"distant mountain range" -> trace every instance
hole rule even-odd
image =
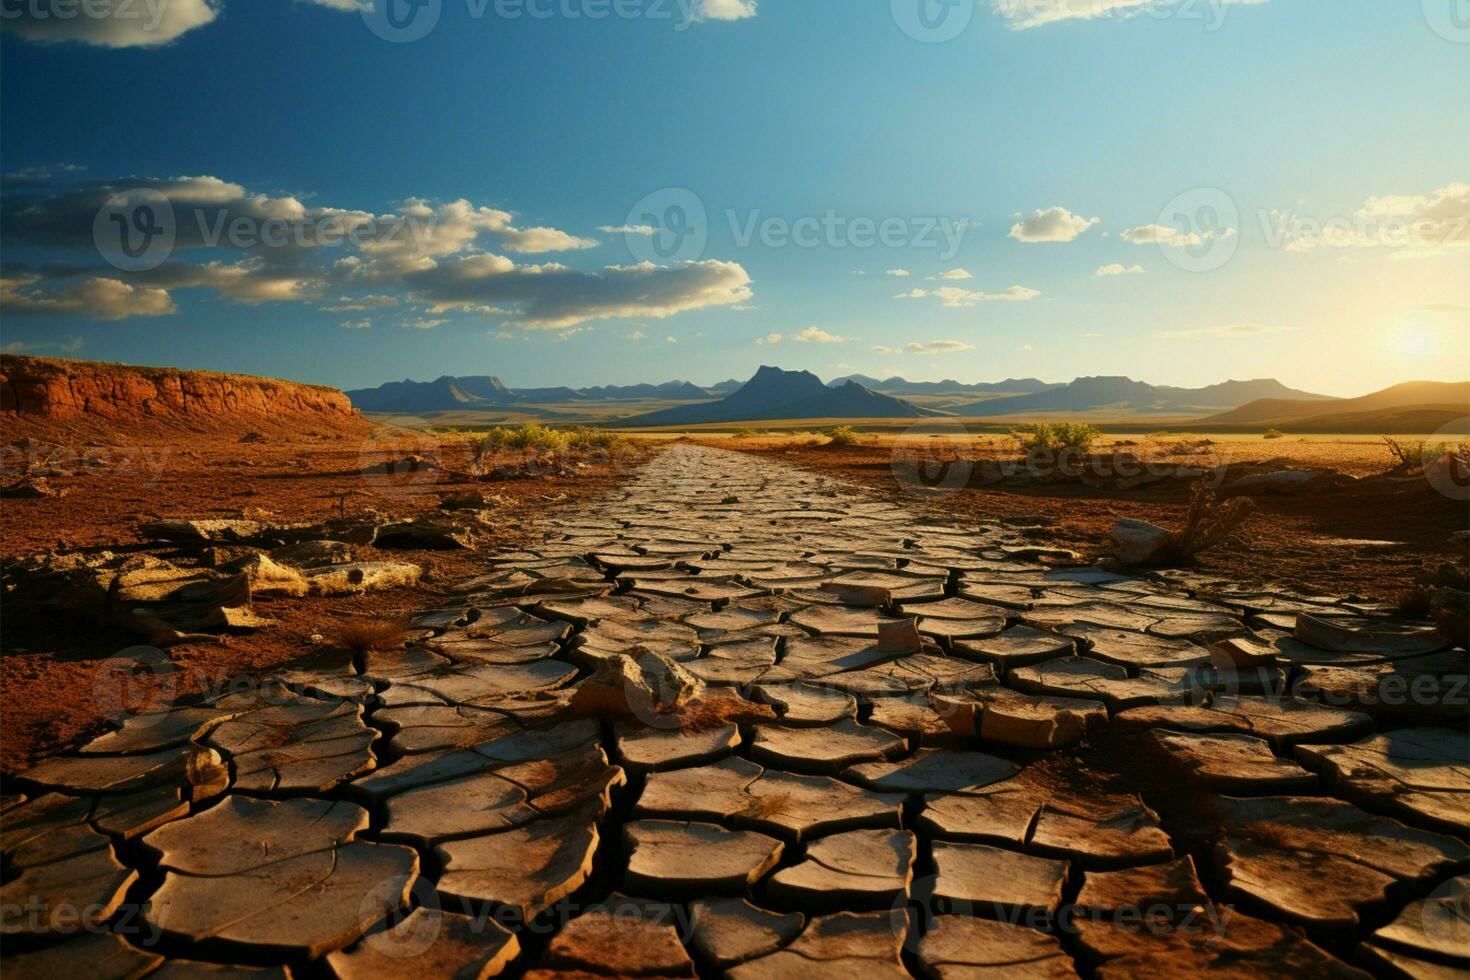
[[[1067,384],[1029,394],[990,399],[948,409],[955,415],[983,417],[1064,412],[1073,413],[1108,411],[1131,414],[1197,414],[1231,409],[1259,399],[1290,399],[1319,403],[1333,401],[1331,397],[1292,389],[1273,379],[1230,381],[1201,388],[1158,386],[1124,377],[1080,377]]]
[[[1243,404],[1231,411],[1200,420],[1205,423],[1219,424],[1270,425],[1288,426],[1298,431],[1324,431],[1323,426],[1332,426],[1334,419],[1354,427],[1333,431],[1355,431],[1359,423],[1371,423],[1374,417],[1412,413],[1423,416],[1427,420],[1437,415],[1460,419],[1470,414],[1470,382],[1438,382],[1417,381],[1403,383],[1362,397],[1334,400],[1325,405],[1319,400],[1264,398]],[[1419,431],[1432,431],[1437,426]]]
[[[969,384],[949,379],[937,382],[915,382],[896,376],[882,380],[861,374],[854,374],[828,382],[829,386],[836,387],[850,380],[877,392],[895,395],[926,395],[1002,393],[1009,394],[1023,394],[1040,392],[1062,387],[1061,383],[1047,383],[1034,378],[1022,379],[1008,379],[1002,382]]]
[[[794,372],[766,366],[726,398],[718,402],[679,406],[623,420],[618,425],[632,427],[669,426],[786,419],[920,418],[945,414],[916,406],[889,395],[877,393],[854,381],[847,381],[835,387],[826,386],[816,375],[803,371]]]
[[[365,412],[410,414],[500,408],[517,405],[540,405],[574,403],[579,401],[636,400],[660,399],[674,401],[698,401],[712,399],[711,392],[684,381],[675,381],[660,385],[605,386],[581,389],[563,387],[510,389],[494,376],[451,377],[445,376],[430,382],[401,381],[387,383],[376,388],[353,390],[346,393],[356,407]]]

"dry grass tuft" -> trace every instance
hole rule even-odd
[[[1254,501],[1244,498],[1233,499],[1221,504],[1213,491],[1202,483],[1194,488],[1183,528],[1174,535],[1171,550],[1178,561],[1189,561],[1199,554],[1224,542],[1240,527],[1256,507]]]
[[[772,793],[764,795],[751,797],[748,805],[735,815],[752,819],[766,819],[788,811],[794,802],[790,793]]]
[[[407,637],[407,621],[403,619],[359,619],[345,622],[334,629],[328,636],[331,645],[357,654],[369,652],[401,649],[405,645]]]

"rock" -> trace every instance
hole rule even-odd
[[[832,774],[856,763],[887,758],[903,750],[903,740],[886,731],[843,720],[824,728],[790,727],[773,724],[757,725],[750,752],[755,759],[784,769],[799,772]]]
[[[647,772],[690,767],[713,761],[729,754],[740,744],[740,732],[735,724],[718,725],[700,731],[686,732],[682,729],[653,728],[637,723],[619,722],[615,726],[619,762],[631,772]]]
[[[349,804],[307,799],[273,803],[230,796],[210,810],[154,831],[143,842],[158,854],[165,879],[151,898],[146,915],[150,924],[168,934],[195,942],[208,940],[262,954],[316,957],[353,943],[370,926],[404,905],[418,872],[418,856],[408,848],[355,841],[356,834],[367,826],[367,812]]]
[[[821,590],[831,594],[833,599],[841,605],[854,607],[881,608],[890,606],[893,601],[893,595],[887,588],[838,582],[828,582],[821,585]]]
[[[1294,633],[1295,638],[1321,650],[1343,653],[1360,653],[1377,654],[1387,659],[1399,656],[1423,655],[1443,649],[1449,645],[1445,637],[1435,630],[1424,630],[1408,634],[1349,629],[1320,618],[1305,614],[1298,616]]]
[[[1145,521],[1128,518],[1119,518],[1114,523],[1111,534],[1115,543],[1114,556],[1125,565],[1149,565],[1163,563],[1168,559],[1174,546],[1174,537],[1172,532]]]
[[[58,488],[53,486],[46,477],[38,476],[23,479],[13,484],[0,487],[0,499],[36,499],[63,497],[72,491],[69,487]]]
[[[1312,793],[1317,787],[1317,780],[1314,774],[1285,759],[1276,758],[1266,741],[1239,734],[1205,735],[1171,735],[1154,732],[1149,734],[1154,744],[1169,757],[1175,769],[1188,779],[1197,781],[1212,791],[1237,796],[1250,795]]]
[[[703,694],[704,684],[678,664],[650,651],[635,649],[632,654],[618,654],[601,659],[591,676],[581,683],[572,697],[571,709],[582,717],[606,717],[650,723],[675,715],[680,709]]]
[[[296,569],[311,569],[331,565],[351,564],[357,560],[357,546],[346,542],[321,539],[300,542],[272,550],[268,555],[272,561]]]
[[[390,459],[361,469],[361,475],[406,475],[439,471],[441,467],[439,462],[432,458],[412,454],[403,457]]]
[[[744,894],[779,861],[784,847],[779,840],[751,831],[731,831],[712,824],[650,820],[628,823],[624,829],[624,841],[628,852],[626,880],[631,889],[662,896]]]
[[[1018,923],[1023,922],[1035,928],[1052,920],[1061,905],[1062,893],[1068,878],[1068,862],[1027,855],[983,844],[939,841],[932,847],[938,875],[933,887],[933,898],[942,910]]]
[[[845,909],[888,908],[908,893],[917,846],[915,836],[907,831],[885,830],[853,830],[818,839],[808,844],[806,861],[775,873],[766,887],[773,900],[804,909]]]
[[[271,593],[298,596],[308,595],[310,587],[306,578],[296,569],[278,564],[271,558],[257,553],[227,563],[220,567],[223,571],[247,575],[252,595]]]
[[[246,520],[199,519],[195,520],[166,520],[141,523],[138,528],[139,536],[148,541],[163,541],[188,546],[220,545],[225,544],[257,544],[270,530],[270,526],[257,521]]]
[[[153,969],[164,961],[162,956],[135,948],[115,932],[85,932],[61,944],[30,952],[7,949],[7,968],[16,975],[34,980],[74,980],[78,977],[86,977],[90,980],[137,980],[145,975],[161,976]]]
[[[1033,854],[1070,859],[1090,870],[1171,860],[1174,848],[1158,824],[1157,817],[1136,794],[1105,792],[1065,771],[1055,772],[1025,770],[1010,779],[990,784],[965,795],[927,795],[918,825],[937,839],[985,843]]]
[[[1470,960],[1470,919],[1466,915],[1467,904],[1470,900],[1470,876],[1460,875],[1437,887],[1428,897],[1409,903],[1393,921],[1375,931],[1374,939],[1391,947],[1406,949],[1414,956],[1463,963]]]
[[[675,926],[646,917],[634,909],[623,909],[623,903],[610,900],[607,906],[593,908],[569,922],[548,944],[545,965],[560,971],[582,971],[601,976],[634,977],[638,976],[691,977],[695,975],[694,966],[680,941]]]
[[[374,543],[376,547],[387,549],[426,550],[443,550],[472,549],[476,546],[475,537],[469,529],[455,523],[415,520],[385,525],[379,528]]]
[[[966,752],[944,749],[922,750],[913,757],[896,762],[874,762],[852,766],[842,773],[843,779],[884,792],[932,793],[938,792],[967,793],[1014,775],[1020,768],[1010,761],[978,752]]]
[[[964,915],[939,915],[918,945],[917,957],[926,975],[937,980],[964,980],[975,977],[1023,976],[1037,980],[1068,980],[1077,976],[1070,957],[1055,938],[1036,930],[1005,922],[995,922]]]
[[[1470,858],[1470,848],[1456,839],[1413,829],[1388,818],[1373,816],[1349,804],[1333,800],[1284,796],[1243,800],[1221,798],[1218,804],[1226,832],[1215,848],[1214,866],[1231,897],[1254,902],[1292,920],[1324,930],[1345,933],[1357,928],[1361,909],[1382,904],[1390,891],[1428,881]]]
[[[709,766],[651,774],[634,811],[641,817],[713,820],[758,830],[794,842],[859,827],[898,827],[903,795],[874,793],[827,777],[768,772],[745,759],[731,758]]]
[[[422,569],[416,565],[392,562],[354,562],[313,567],[304,572],[311,594],[325,596],[354,595],[366,592],[411,587],[418,583],[422,575]]]
[[[908,932],[907,916],[903,911],[892,910],[858,914],[847,912],[818,917],[786,948],[735,967],[727,972],[728,980],[763,980],[767,978],[895,978],[901,980],[909,975],[900,958]]]
[[[1075,934],[1086,964],[1095,965],[1097,977],[1114,978],[1190,974],[1267,979],[1288,975],[1332,978],[1336,980],[1366,980],[1368,975],[1335,959],[1296,932],[1213,903],[1202,889],[1191,860],[1187,857],[1173,863],[1088,876],[1077,902]]]
[[[1240,637],[1217,641],[1208,647],[1210,661],[1214,666],[1223,670],[1233,670],[1239,668],[1252,668],[1275,665],[1277,658],[1274,648]]]
[[[518,939],[491,918],[477,918],[421,907],[386,930],[369,934],[348,950],[330,953],[326,959],[334,975],[341,980],[388,980],[429,976],[486,978],[499,975],[521,953]]]
[[[725,968],[773,952],[799,935],[806,921],[800,913],[781,914],[760,909],[741,898],[691,902],[690,944],[703,958]]]
[[[62,859],[22,869],[19,874],[0,887],[0,935],[10,936],[58,934],[67,935],[79,930],[99,931],[121,904],[126,892],[138,878],[137,872],[119,862],[106,844],[100,848],[90,849]]]
[[[1294,751],[1300,763],[1322,773],[1332,791],[1370,810],[1392,814],[1409,823],[1464,837],[1470,828],[1470,739],[1464,731],[1442,728],[1412,728],[1375,735],[1350,745],[1300,745]]]
[[[565,818],[538,821],[514,830],[445,843],[436,847],[434,852],[444,869],[436,888],[444,898],[475,904],[488,903],[514,910],[519,922],[529,922],[582,886],[590,874],[599,840],[596,826],[587,815],[574,814]]]
[[[1232,732],[1263,738],[1278,750],[1303,742],[1335,742],[1358,736],[1372,730],[1372,718],[1361,712],[1323,706],[1312,702],[1292,699],[1215,696],[1207,707],[1198,705],[1162,705],[1131,708],[1113,717],[1113,726],[1131,730],[1153,728],[1199,733]]]

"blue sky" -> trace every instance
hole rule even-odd
[[[46,17],[53,0],[6,0],[0,47],[0,154],[5,172],[3,342],[7,350],[265,374],[352,387],[410,376],[495,373],[514,386],[744,378],[763,362],[816,371],[973,380],[1119,373],[1170,385],[1264,376],[1328,394],[1356,394],[1412,378],[1464,379],[1470,370],[1470,35],[1420,2],[1004,0],[941,8],[938,0],[619,0],[625,16],[591,17],[613,0],[499,0],[501,13],[534,7],[550,16],[500,16],[495,0],[443,0],[437,23],[421,40],[390,44],[348,0],[169,0],[155,26]],[[151,269],[117,257],[93,232],[159,195],[168,200],[176,246]],[[236,220],[260,233],[275,218],[307,247],[199,241],[199,221]],[[904,31],[921,3],[954,38],[926,42]],[[804,248],[786,240],[801,220],[842,224]],[[323,221],[363,230],[366,247],[321,241]],[[889,241],[861,248],[863,222],[890,227]],[[702,233],[678,239],[665,223]]]

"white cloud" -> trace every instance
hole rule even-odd
[[[667,344],[677,344],[677,338],[671,335],[670,336],[666,336],[665,340]]]
[[[1229,338],[1244,338],[1264,335],[1279,332],[1278,328],[1252,323],[1245,323],[1163,331],[1156,333],[1156,337],[1162,339]]]
[[[1155,224],[1151,224],[1123,230],[1121,238],[1130,243],[1140,245],[1153,244],[1177,248],[1197,247],[1208,241],[1233,238],[1238,230],[1234,228],[1228,228],[1221,231],[1187,232],[1171,227]]]
[[[750,277],[738,263],[709,260],[662,266],[646,263],[584,271],[556,263],[524,264],[483,249],[482,236],[495,235],[519,250],[582,248],[596,243],[549,228],[516,229],[508,212],[459,200],[438,204],[412,197],[386,216],[304,204],[295,197],[269,197],[211,176],[86,182],[58,188],[17,188],[0,197],[0,227],[6,244],[68,250],[95,257],[94,219],[117,196],[129,202],[143,191],[161,193],[173,203],[177,230],[175,257],[150,271],[123,274],[109,267],[51,262],[35,268],[5,266],[4,277],[26,281],[12,288],[11,307],[15,312],[70,311],[82,316],[95,309],[113,319],[120,303],[160,312],[173,289],[210,288],[227,300],[244,303],[338,299],[325,308],[330,312],[366,312],[412,301],[434,317],[450,312],[507,318],[507,326],[562,330],[594,319],[667,316],[713,306],[750,306]],[[88,286],[97,302],[82,302],[76,281],[90,277],[130,283],[143,290],[128,300],[101,301],[97,285]],[[274,223],[278,247],[212,236],[211,230],[233,227],[241,219],[261,233]],[[196,263],[184,257],[200,249],[234,254],[230,259]],[[43,293],[37,283],[72,282]]]
[[[518,253],[541,253],[596,248],[601,243],[594,239],[574,236],[553,228],[541,227],[524,229],[508,228],[499,234],[506,250]]]
[[[355,320],[345,321],[339,324],[340,328],[354,330],[369,329],[373,326],[373,322],[369,317]]]
[[[1014,30],[1025,30],[1068,21],[1102,19],[1124,20],[1151,11],[1160,11],[1187,2],[1187,0],[992,0],[996,10]],[[1217,27],[1225,15],[1218,8],[1234,5],[1259,5],[1269,0],[1212,0],[1211,14]]]
[[[597,319],[636,317],[662,318],[695,309],[740,303],[751,298],[749,274],[738,263],[709,260],[660,267],[648,262],[630,266],[609,266],[598,272],[584,272],[558,265],[518,266],[507,259],[486,252],[455,259],[404,275],[404,283],[411,289],[410,298],[438,312],[451,310],[478,311],[488,304],[510,304],[518,307],[513,324],[528,328],[561,329]]]
[[[1095,273],[1095,277],[1111,277],[1142,274],[1146,271],[1141,265],[1124,266],[1121,262],[1100,266]]]
[[[896,296],[897,299],[920,299],[928,297],[939,298],[942,306],[948,308],[965,308],[984,302],[1019,302],[1028,301],[1042,295],[1039,291],[1018,285],[1014,285],[999,293],[990,293],[968,290],[957,287],[942,287],[931,290],[915,289]]]
[[[928,277],[932,280],[941,281],[963,281],[972,279],[974,275],[962,268],[956,268],[932,277]]]
[[[641,329],[637,329],[626,335],[625,339],[632,342],[644,341],[647,337],[646,332]]]
[[[651,236],[657,233],[657,229],[650,225],[631,225],[611,226],[599,226],[598,230],[608,235],[632,235]]]
[[[1444,254],[1446,250],[1470,247],[1470,184],[1457,182],[1437,189],[1430,195],[1390,195],[1371,197],[1351,216],[1324,221],[1304,218],[1292,213],[1272,212],[1273,229],[1289,252],[1311,252],[1326,248],[1348,249],[1393,248],[1395,258],[1418,258]]]
[[[413,329],[428,330],[434,329],[450,321],[442,318],[417,318],[401,322],[400,326]]]
[[[97,320],[114,321],[136,316],[163,316],[175,314],[177,310],[168,292],[164,289],[136,287],[113,278],[88,278],[59,289],[35,289],[36,278],[19,277],[15,278],[0,278],[0,310],[14,314],[79,316]]]
[[[898,347],[875,346],[871,349],[878,354],[911,354],[929,356],[975,350],[974,346],[964,342],[949,340],[935,340],[926,343],[914,342]]]
[[[910,276],[910,272],[908,270],[899,268],[886,270],[886,275],[892,277],[905,278]]]
[[[700,0],[694,18],[701,21],[732,21],[752,18],[757,15],[757,0]]]
[[[1044,211],[1036,209],[1031,216],[1012,226],[1009,237],[1025,243],[1069,243],[1100,222],[1099,218],[1086,219],[1061,207],[1053,207]]]
[[[783,339],[783,335],[779,333],[771,333],[757,339],[753,342],[757,345],[773,345],[781,343]]]
[[[801,331],[791,335],[787,338],[793,342],[831,344],[848,342],[848,338],[831,334],[815,326],[811,326]]]
[[[0,30],[16,34],[36,43],[77,43],[110,48],[155,47],[169,43],[187,32],[211,23],[219,14],[220,0],[86,0],[86,2],[66,5],[71,16],[61,16],[62,7],[41,3],[5,3],[5,15],[0,18]]]
[[[339,305],[322,308],[324,312],[338,313],[361,312],[398,307],[400,301],[396,297],[385,295],[368,295],[356,298],[347,296],[340,297]]]

